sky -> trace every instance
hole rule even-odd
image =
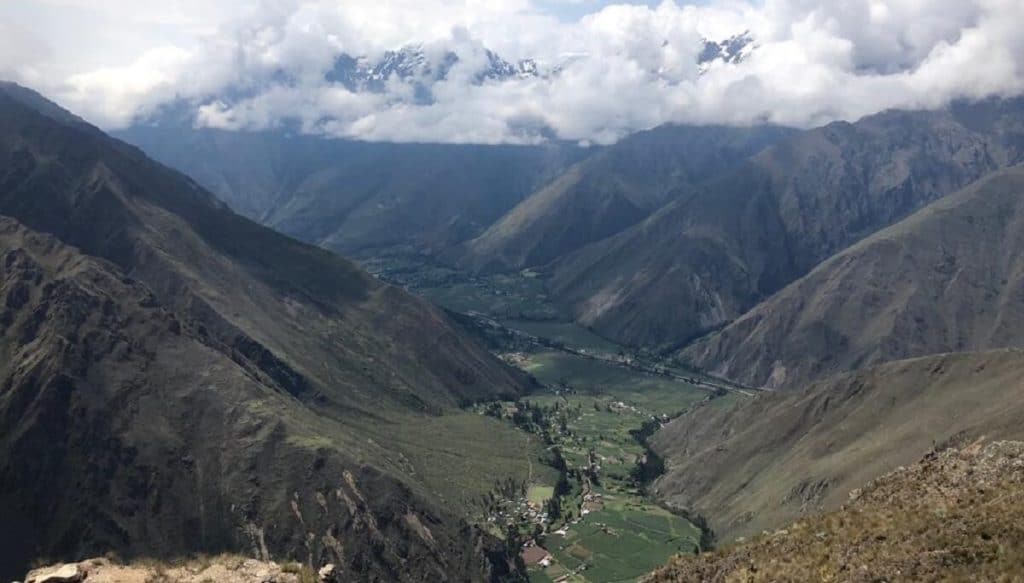
[[[726,0],[625,2],[621,0],[179,0],[0,0],[0,77],[34,88],[106,130],[147,122],[168,103],[186,104],[192,124],[240,131],[295,127],[306,133],[363,140],[474,143],[534,143],[553,138],[590,143],[611,143],[630,133],[668,123],[749,125],[766,122],[807,128],[836,120],[854,120],[889,108],[941,108],[953,100],[1024,94],[1024,36],[1018,33],[1024,14],[1022,0]],[[328,80],[326,75],[340,54],[377,60],[388,50],[419,44],[431,55],[457,54],[460,60],[445,78],[429,80],[431,99],[425,102],[412,86],[423,79],[390,79],[381,91],[357,91]],[[530,58],[541,65],[541,76],[482,81],[478,75],[488,49],[511,63]],[[706,40],[720,41],[744,33],[753,40],[739,63],[698,63]]]

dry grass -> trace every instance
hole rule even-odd
[[[319,580],[318,575],[309,567],[303,564],[296,562],[292,562],[281,565],[282,572],[295,575],[298,577],[299,583],[317,583]]]
[[[984,447],[979,445],[930,455],[913,467],[892,473],[851,494],[851,501],[840,511],[801,520],[786,528],[722,550],[695,557],[680,557],[650,577],[649,582],[690,581],[725,582],[810,581],[929,581],[936,580],[1015,581],[1024,579],[1024,442],[996,442]]]

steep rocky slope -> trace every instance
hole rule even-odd
[[[722,330],[689,346],[681,356],[688,363],[751,385],[779,388],[801,387],[810,379],[881,362],[945,352],[972,351],[1024,345],[1024,168],[1016,167],[995,174],[929,206],[905,220],[874,235],[835,256]]]
[[[838,512],[807,518],[754,540],[695,557],[680,557],[648,578],[648,582],[805,581],[1014,581],[1024,576],[1024,527],[1024,442],[998,442],[929,454],[914,466],[893,472],[850,494],[850,501]]]
[[[665,125],[624,139],[619,143],[584,160],[519,204],[475,239],[467,243],[459,262],[475,270],[507,270],[544,265],[587,244],[613,235],[638,222],[673,198],[684,195],[687,189],[706,178],[738,165],[749,156],[793,134],[794,130],[769,126],[752,128],[704,127]]]
[[[343,259],[277,234],[237,216],[190,180],[52,106],[42,108],[20,88],[0,87],[0,347],[0,505],[5,509],[0,577],[17,576],[33,557],[78,558],[114,550],[129,556],[231,550],[320,564],[333,561],[350,578],[373,580],[467,580],[499,575],[510,568],[498,543],[469,526],[455,509],[444,507],[389,441],[390,429],[368,434],[365,429],[424,413],[438,414],[461,402],[517,394],[529,388],[524,377],[501,364],[427,303],[377,282]]]
[[[672,506],[689,509],[706,517],[722,542],[780,526],[802,515],[837,508],[846,498],[847,492],[899,466],[911,463],[934,446],[978,438],[1024,439],[1024,354],[1020,351],[997,351],[940,355],[890,363],[833,377],[798,391],[768,393],[726,408],[710,404],[696,408],[673,421],[654,436],[654,449],[666,460],[667,472],[655,485],[656,495]]]
[[[641,345],[680,345],[732,321],[759,302],[806,273],[827,257],[987,174],[1024,160],[1024,101],[1010,100],[961,105],[939,112],[888,112],[853,123],[837,123],[801,134],[765,150],[743,166],[710,179],[640,223],[619,234],[586,247],[558,261],[552,270],[551,293],[571,308],[581,322],[623,342]]]

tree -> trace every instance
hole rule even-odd
[[[561,517],[562,510],[561,499],[557,494],[547,501],[546,508],[549,519],[552,521],[556,520]]]

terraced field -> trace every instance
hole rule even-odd
[[[554,534],[547,537],[544,543],[557,561],[549,567],[531,572],[531,581],[553,581],[567,575],[570,581],[595,582],[632,581],[663,564],[667,558],[679,553],[693,552],[700,535],[699,530],[687,521],[658,507],[638,501],[637,496],[605,493],[605,509],[588,514],[582,522],[569,526],[565,535]]]

